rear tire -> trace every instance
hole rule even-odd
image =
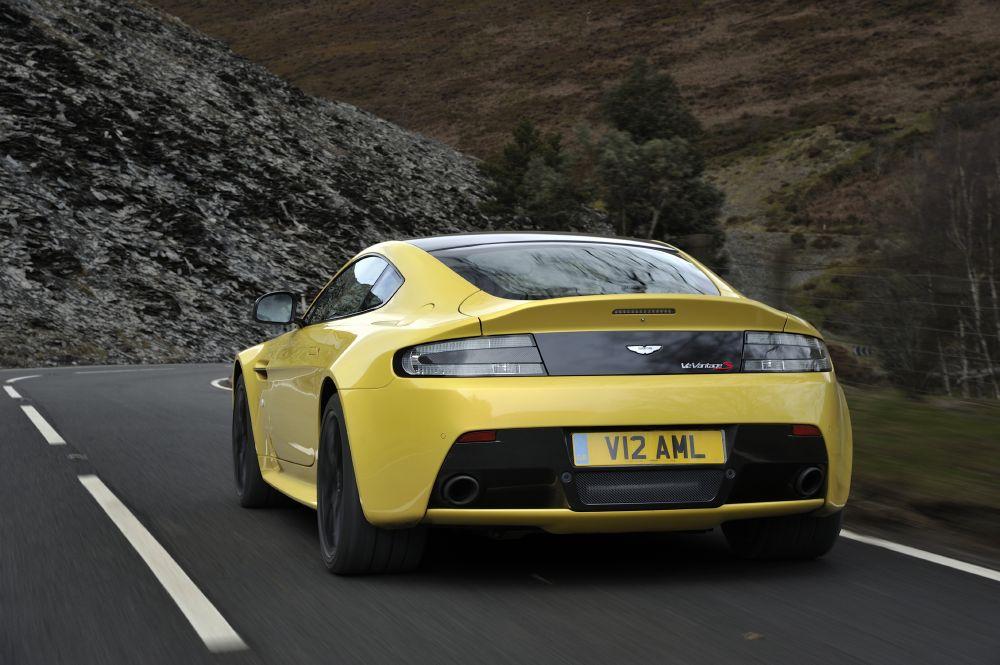
[[[276,491],[264,481],[260,470],[254,438],[245,386],[243,377],[239,375],[234,386],[234,404],[232,428],[232,439],[236,492],[240,505],[246,508],[258,508],[272,505],[277,497]]]
[[[323,415],[317,475],[317,516],[321,554],[328,571],[342,575],[403,572],[412,570],[419,565],[426,541],[426,527],[387,529],[374,526],[365,518],[361,504],[342,410],[338,397],[333,395],[327,405]]]
[[[841,530],[842,511],[826,516],[797,515],[728,522],[721,526],[730,547],[736,555],[743,558],[761,560],[815,559],[827,553],[835,543]]]

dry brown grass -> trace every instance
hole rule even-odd
[[[601,89],[620,76],[632,57],[645,56],[672,71],[708,128],[739,122],[742,116],[786,117],[791,109],[811,103],[888,115],[930,110],[957,98],[996,92],[1000,84],[989,75],[1000,70],[1000,7],[992,0],[852,0],[818,2],[715,0],[648,3],[637,0],[563,2],[528,1],[441,3],[428,0],[346,0],[335,3],[300,0],[152,0],[157,5],[203,31],[229,42],[237,52],[259,61],[308,92],[350,102],[479,156],[498,148],[517,117],[528,116],[548,128],[564,130],[593,117]]]

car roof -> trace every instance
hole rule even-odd
[[[608,237],[577,233],[539,232],[492,232],[490,233],[464,233],[412,239],[403,241],[429,252],[484,245],[544,242],[569,242],[615,244],[646,247],[675,252],[677,248],[658,242],[627,238]]]

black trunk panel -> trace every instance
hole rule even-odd
[[[743,331],[604,331],[590,332],[535,333],[534,337],[549,375],[560,376],[701,374],[732,373],[740,371],[744,337]]]

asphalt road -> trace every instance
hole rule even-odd
[[[953,663],[1000,664],[1000,583],[843,538],[830,555],[816,562],[788,564],[747,563],[731,558],[718,534],[611,537],[531,537],[518,541],[496,541],[454,532],[436,533],[422,571],[404,576],[338,578],[326,573],[319,557],[314,512],[300,507],[249,511],[239,508],[233,494],[229,442],[230,394],[209,384],[229,371],[225,365],[0,370],[0,384],[14,388],[20,400],[0,391],[0,664],[39,663],[528,663]],[[95,474],[142,524],[245,642],[247,648],[213,654],[137,551],[77,478]],[[33,406],[67,443],[51,446],[20,407]],[[5,384],[6,379],[33,374],[41,376]]]

